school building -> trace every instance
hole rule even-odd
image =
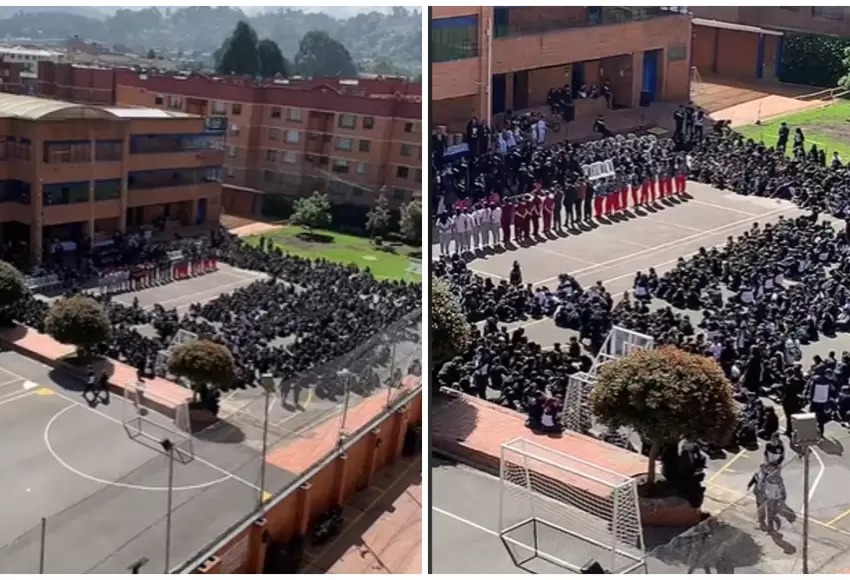
[[[661,101],[686,101],[690,92],[691,16],[684,7],[432,7],[431,14],[430,46],[432,105],[431,120],[436,124],[452,124],[455,128],[473,116],[488,119],[507,110],[521,110],[545,105],[548,91],[554,87],[610,84],[616,106],[635,107]],[[575,118],[591,116],[604,111],[605,105],[601,99],[588,99],[575,102]]]
[[[96,106],[11,94],[0,94],[0,237],[3,241],[26,242],[34,260],[42,255],[44,239],[78,243],[86,239],[96,244],[119,232],[137,231],[146,226],[172,231],[188,227],[213,225],[220,217],[222,166],[224,155],[224,132],[207,124],[203,118],[179,112],[152,109]]]

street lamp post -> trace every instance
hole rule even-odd
[[[808,574],[809,514],[810,456],[811,448],[819,443],[821,437],[815,413],[799,413],[791,416],[793,431],[793,443],[799,447],[803,460],[803,476],[804,482],[802,547],[801,551],[802,569],[802,574]]]
[[[257,504],[258,510],[261,509],[264,503],[266,470],[266,460],[268,440],[268,430],[270,399],[275,387],[274,377],[270,373],[266,373],[261,376],[260,382],[265,394],[264,401],[264,414],[262,438],[262,459],[260,469],[260,488],[258,491],[258,500]]]
[[[170,558],[171,542],[172,520],[173,486],[174,464],[174,445],[168,438],[161,440],[160,444],[168,457],[168,476],[167,499],[166,528],[165,551],[165,574],[170,574]]]
[[[344,396],[343,407],[341,415],[341,419],[338,437],[338,444],[342,446],[345,435],[345,427],[350,399],[350,393],[351,371],[346,368],[339,371],[337,374],[343,382],[344,388]]]

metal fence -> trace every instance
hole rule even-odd
[[[398,321],[355,350],[266,394],[261,388],[223,396],[218,422],[193,434],[194,462],[170,462],[168,454],[128,438],[119,419],[106,419],[111,431],[96,431],[96,436],[109,439],[109,454],[97,459],[104,468],[100,473],[124,473],[118,477],[86,475],[81,482],[74,473],[55,483],[57,504],[65,497],[94,492],[46,518],[43,526],[36,518],[31,529],[0,549],[0,573],[127,573],[133,564],[143,562],[142,574],[178,570],[214,549],[220,541],[300,485],[298,477],[337,452],[343,444],[371,431],[376,416],[384,416],[407,402],[421,387],[421,309]],[[283,403],[283,393],[288,390],[290,400],[295,389],[301,389],[300,404]],[[266,467],[264,448],[270,457],[280,457],[282,461]],[[301,442],[302,446],[290,453],[285,450]]]
[[[803,531],[803,518],[786,505],[779,511],[780,525],[776,531],[762,530],[759,524],[759,509],[751,493],[729,504],[711,517],[671,540],[656,545],[647,555],[648,573],[657,574],[711,573],[718,574],[801,574],[803,567],[802,553]],[[850,535],[811,520],[809,527],[809,573],[836,573],[849,567],[847,555],[850,551]]]

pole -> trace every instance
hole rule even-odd
[[[810,470],[810,463],[809,459],[810,453],[810,446],[806,444],[803,450],[804,472],[803,471],[804,483],[803,512],[802,563],[802,574],[808,574],[808,554],[809,532],[809,492]]]
[[[265,395],[264,408],[264,415],[262,441],[262,459],[260,469],[260,488],[258,491],[258,510],[262,509],[264,503],[266,468],[266,463],[267,447],[270,398],[271,390],[264,388]]]
[[[392,400],[392,396],[395,378],[396,364],[395,360],[396,356],[396,350],[397,346],[394,341],[391,351],[390,374],[388,385],[386,406],[389,408],[391,404]],[[399,388],[402,385],[398,385]]]
[[[165,574],[170,574],[170,558],[171,540],[172,518],[173,485],[174,463],[174,449],[172,444],[168,448],[168,478],[167,501],[166,528],[165,561]]]
[[[350,372],[346,371],[344,381],[345,396],[343,404],[338,440],[339,445],[342,446],[343,440],[345,436],[345,427],[350,399]]]
[[[45,558],[46,538],[46,534],[47,518],[42,516],[41,521],[40,548],[39,574],[45,574]]]

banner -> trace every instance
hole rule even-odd
[[[614,177],[616,173],[613,160],[608,158],[607,160],[584,165],[582,167],[582,171],[584,175],[588,180],[593,181],[605,178]]]

